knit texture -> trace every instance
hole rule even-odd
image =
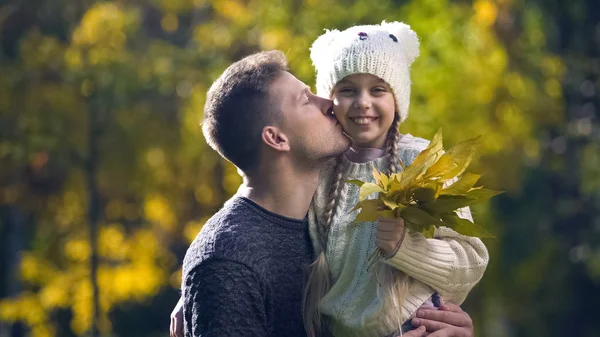
[[[397,330],[398,326],[387,326],[381,323],[384,317],[400,314],[383,312],[383,302],[377,295],[378,281],[374,270],[367,271],[368,257],[375,249],[376,222],[352,223],[359,211],[350,211],[359,200],[359,187],[345,183],[342,187],[336,213],[331,226],[327,242],[326,256],[330,270],[331,287],[320,304],[321,312],[327,315],[330,329],[335,336],[385,336]],[[480,239],[461,235],[448,228],[440,228],[435,231],[435,239],[428,239],[417,233],[407,233],[397,253],[383,262],[401,270],[416,280],[410,284],[403,306],[401,321],[407,320],[436,290],[445,301],[461,304],[469,292],[482,277],[488,262],[488,251]],[[322,178],[309,213],[309,225],[311,238],[317,255],[322,251],[318,229],[318,222],[326,221],[321,216],[330,197],[328,193],[331,182],[331,164],[323,172]],[[383,171],[386,161],[384,157],[365,163],[355,163],[344,159],[347,168],[343,180],[356,179],[373,182],[372,172],[373,166]],[[399,141],[399,157],[407,166],[428,145],[428,141],[405,134]],[[461,217],[470,219],[470,214],[467,210],[460,213]]]
[[[301,303],[307,268],[313,255],[309,237],[307,220],[290,219],[268,211],[246,198],[235,197],[206,223],[186,253],[183,265],[184,325],[185,337],[230,336],[306,336],[302,321]]]
[[[408,116],[411,84],[410,75],[410,66],[419,54],[419,42],[416,33],[406,24],[399,22],[384,23],[380,25],[372,25],[354,26],[343,31],[335,30],[327,31],[315,40],[311,48],[311,59],[316,71],[316,86],[318,95],[324,97],[330,97],[335,86],[339,81],[352,74],[366,73],[374,75],[386,81],[395,95],[396,109],[402,123]]]

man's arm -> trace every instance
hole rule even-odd
[[[268,335],[264,300],[259,279],[253,271],[244,265],[236,262],[221,260],[210,260],[203,263],[191,271],[184,280],[184,311],[185,337],[248,336],[264,337]]]

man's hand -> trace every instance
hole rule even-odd
[[[170,329],[170,337],[184,337],[183,328],[183,297],[181,297],[173,310],[171,314]]]
[[[376,235],[376,245],[384,251],[384,256],[389,257],[393,256],[399,248],[405,234],[405,226],[403,218],[393,219],[382,218],[378,220]]]
[[[414,330],[412,330],[402,334],[402,337],[421,337],[426,336],[426,330],[424,326],[422,326]],[[399,337],[400,337],[400,335],[396,336]]]
[[[460,306],[450,303],[440,305],[440,310],[420,309],[417,312],[416,318],[413,318],[412,323],[415,326],[424,326],[430,334],[426,335],[429,337],[474,337],[474,333],[473,322],[469,315],[460,308]]]

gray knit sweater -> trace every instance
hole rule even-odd
[[[302,322],[301,303],[306,271],[312,256],[312,247],[309,239],[307,219],[297,220],[281,216],[268,211],[246,198],[235,197],[206,223],[188,250],[184,259],[183,268],[184,324],[186,337],[239,336],[306,336]]]

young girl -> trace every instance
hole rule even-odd
[[[410,93],[409,67],[419,53],[419,40],[408,25],[396,22],[384,23],[380,25],[356,26],[343,31],[328,31],[315,41],[311,49],[311,57],[317,73],[317,95],[334,99],[334,113],[347,134],[353,141],[353,147],[325,169],[309,214],[310,231],[317,260],[312,266],[305,296],[304,318],[307,331],[310,337],[325,334],[327,330],[336,337],[359,336],[373,337],[394,336],[410,329],[409,320],[419,307],[428,303],[438,303],[437,293],[444,300],[460,304],[481,278],[488,263],[488,252],[480,239],[461,235],[448,228],[435,229],[435,239],[427,239],[418,233],[405,232],[402,220],[353,223],[358,211],[351,211],[359,200],[359,188],[344,181],[351,179],[373,181],[372,173],[373,167],[388,173],[400,170],[400,162],[409,165],[428,144],[426,140],[398,133],[399,124],[407,118]],[[378,245],[386,253],[375,269],[368,270],[368,258]],[[471,219],[467,208],[460,217]]]

